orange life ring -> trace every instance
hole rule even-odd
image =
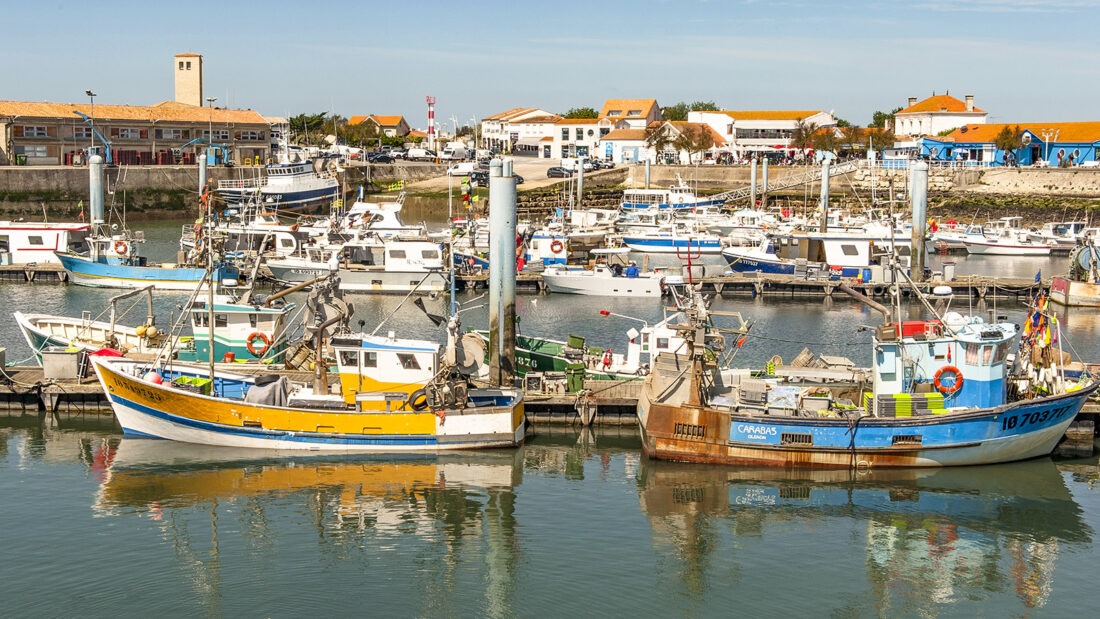
[[[944,395],[950,395],[960,390],[963,384],[964,380],[962,373],[956,366],[948,365],[940,368],[936,373],[934,377],[934,387]],[[945,387],[941,382],[942,375],[947,372],[953,373],[955,378],[952,384]]]
[[[678,196],[677,200],[677,204],[678,203],[682,204],[684,201],[684,197],[682,196]]]
[[[550,247],[551,251],[556,254],[561,253],[564,248],[563,244],[560,240],[556,239],[551,242]]]
[[[252,355],[256,357],[262,357],[271,346],[271,340],[269,336],[262,332],[254,332],[247,337],[247,348]],[[254,341],[258,338],[263,342],[263,346],[257,350],[257,348]]]
[[[127,254],[129,248],[127,242],[120,240],[118,240],[114,243],[113,248],[116,254],[123,256]]]

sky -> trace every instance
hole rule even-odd
[[[655,98],[662,107],[681,101],[712,101],[723,109],[807,109],[828,111],[856,125],[867,126],[874,112],[904,107],[908,98],[948,93],[961,99],[970,93],[992,123],[1056,121],[1100,121],[1100,56],[1096,28],[1100,21],[1100,0],[918,0],[908,1],[697,0],[411,1],[210,2],[111,1],[7,1],[4,6],[5,40],[0,49],[0,100],[84,102],[87,88],[97,93],[96,104],[150,105],[173,98],[173,55],[185,51],[204,55],[206,96],[218,97],[217,105],[286,117],[304,113],[404,115],[414,129],[427,127],[426,95],[436,96],[436,121],[448,129],[515,107],[535,107],[559,114],[577,106],[599,109],[607,98]]]

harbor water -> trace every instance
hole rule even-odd
[[[1044,459],[1008,465],[945,470],[812,473],[656,462],[643,458],[635,429],[534,428],[523,448],[433,457],[295,457],[122,438],[109,418],[90,416],[39,422],[37,416],[0,418],[0,530],[4,531],[3,615],[13,617],[370,615],[391,617],[768,616],[917,617],[1096,616],[1100,608],[1093,589],[1100,513],[1100,464],[1097,457]],[[869,331],[881,317],[848,299],[744,298],[716,299],[715,309],[740,311],[755,324],[735,363],[760,368],[776,354],[789,362],[807,345],[813,352],[870,363]],[[651,299],[611,299],[525,293],[517,301],[520,334],[551,336],[584,335],[590,343],[623,351],[627,330],[662,318],[661,304]],[[6,310],[98,315],[116,291],[52,284],[1,284]],[[442,340],[444,332],[398,296],[356,295],[349,298],[367,331],[386,320],[379,332]],[[932,269],[946,260],[956,261],[956,273],[1025,277],[1064,273],[1065,258],[932,256]],[[1060,312],[1064,347],[1079,360],[1100,361],[1099,312]],[[954,309],[1022,322],[1027,307],[1010,298],[982,304],[953,300]],[[150,258],[172,260],[179,223],[145,225]],[[31,356],[11,317],[0,317],[0,341],[10,362]],[[465,328],[485,328],[488,316],[479,292],[460,293]],[[158,324],[165,325],[187,295],[157,293]],[[120,322],[136,325],[145,315],[140,304]],[[427,299],[428,311],[441,314],[447,298]]]

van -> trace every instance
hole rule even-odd
[[[440,159],[447,160],[462,160],[467,159],[468,155],[465,146],[459,143],[452,142],[446,146],[440,154]]]
[[[414,161],[434,161],[437,157],[436,153],[430,149],[416,148],[411,148],[407,150],[406,159]]]
[[[477,165],[476,162],[461,162],[448,167],[447,174],[451,176],[465,176],[469,175],[477,169]]]

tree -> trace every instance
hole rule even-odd
[[[1015,163],[1017,155],[1016,151],[1023,147],[1022,133],[1018,125],[1011,127],[1005,125],[994,139],[994,146],[1005,153],[1005,164],[1008,165]]]
[[[840,143],[833,128],[827,127],[811,132],[809,139],[809,143],[815,151],[819,153],[830,152],[835,155],[839,150]]]
[[[659,163],[661,153],[662,155],[673,143],[675,139],[667,123],[655,123],[645,129],[645,143],[648,148],[653,151]]]
[[[872,149],[879,151],[893,146],[896,139],[894,132],[890,129],[884,128],[868,128],[868,133],[870,140]]]
[[[598,111],[591,107],[580,107],[578,108],[571,108],[564,114],[562,116],[567,119],[594,119],[598,118]]]
[[[808,123],[803,120],[797,120],[791,132],[789,143],[789,147],[799,149],[805,156],[805,149],[810,148],[813,137],[818,128],[817,124],[812,122]]]
[[[893,123],[894,115],[902,109],[901,107],[897,107],[888,113],[880,111],[875,111],[872,116],[872,122],[867,126],[881,129],[886,128],[888,122],[892,127]]]
[[[672,121],[686,121],[688,118],[688,113],[692,111],[718,111],[718,106],[712,101],[695,101],[691,103],[681,102],[662,108],[662,114],[665,120]]]
[[[683,125],[678,129],[679,134],[673,141],[673,146],[679,151],[686,151],[689,155],[689,161],[696,161],[695,156],[710,150],[715,144],[714,136],[709,127],[709,125],[692,123]]]
[[[363,147],[374,146],[378,144],[381,137],[379,129],[377,124],[368,120],[362,122],[354,125],[346,125],[341,128],[341,134],[348,145]]]
[[[854,126],[850,122],[844,119],[837,117],[836,120],[836,126],[839,128],[848,128]]]
[[[326,119],[327,113],[320,113],[318,114],[300,114],[289,119],[291,139],[294,143],[313,142],[319,142],[318,136],[323,129]]]

